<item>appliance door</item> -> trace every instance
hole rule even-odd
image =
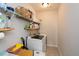
[[[27,48],[31,50],[40,51],[44,51],[42,49],[44,48],[42,48],[43,46],[42,42],[43,44],[42,40],[38,39],[36,39],[30,38],[32,39],[27,39]]]

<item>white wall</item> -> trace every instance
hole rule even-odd
[[[54,10],[46,10],[48,11],[43,11],[37,12],[37,14],[38,18],[42,20],[41,22],[40,31],[42,33],[43,33],[47,35],[47,45],[49,46],[53,46],[53,47],[57,46],[57,9],[56,11]]]
[[[72,4],[62,4],[59,9],[59,15],[58,13],[59,17],[58,23],[59,21],[58,28],[58,33],[59,43],[59,47],[62,51],[63,56],[64,55],[69,55],[67,56],[71,55],[75,56],[73,55],[79,55],[79,4],[75,3],[77,4],[74,3],[70,3]]]
[[[16,29],[11,31],[6,31],[5,33],[6,35],[4,39],[2,40],[0,40],[0,50],[5,50],[9,47],[19,42],[22,42],[18,39],[21,37],[24,37],[24,39],[27,35],[27,31],[24,30],[24,27],[27,23],[27,21],[17,18],[14,16],[12,19],[12,26],[11,27]],[[24,7],[31,9],[34,13],[34,11],[30,5],[26,4],[8,4],[10,5],[14,7],[14,9],[17,5],[21,5],[26,6]]]

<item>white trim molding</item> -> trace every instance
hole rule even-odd
[[[57,45],[47,44],[47,46],[52,47],[59,47]]]

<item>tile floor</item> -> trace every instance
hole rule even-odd
[[[46,56],[59,56],[60,55],[57,47],[47,47]]]

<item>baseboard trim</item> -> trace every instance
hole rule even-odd
[[[52,47],[59,47],[57,45],[47,44],[47,46]]]

